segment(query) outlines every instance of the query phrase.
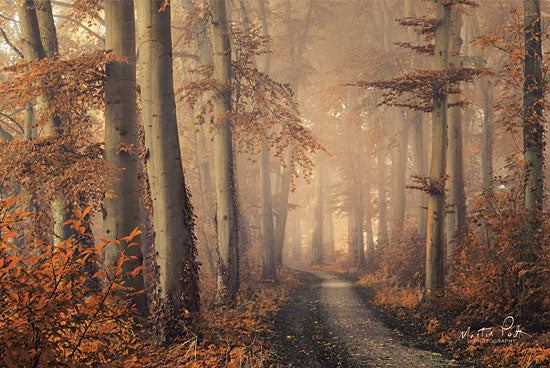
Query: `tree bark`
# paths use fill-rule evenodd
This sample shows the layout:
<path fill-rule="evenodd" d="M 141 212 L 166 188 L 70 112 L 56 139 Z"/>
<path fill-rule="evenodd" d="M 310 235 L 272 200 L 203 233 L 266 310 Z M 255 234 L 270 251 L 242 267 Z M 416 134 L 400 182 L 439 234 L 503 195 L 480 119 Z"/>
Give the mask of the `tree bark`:
<path fill-rule="evenodd" d="M 106 47 L 119 57 L 124 57 L 126 61 L 109 62 L 106 67 L 107 78 L 105 84 L 105 160 L 120 170 L 118 179 L 111 183 L 115 196 L 104 200 L 104 224 L 106 239 L 117 240 L 127 236 L 136 228 L 141 226 L 138 186 L 138 157 L 135 149 L 138 145 L 138 137 L 136 95 L 136 58 L 134 6 L 133 0 L 106 0 L 104 4 L 106 29 Z M 137 236 L 131 239 L 139 245 L 129 246 L 128 242 L 121 240 L 119 244 L 110 244 L 105 253 L 105 264 L 116 265 L 121 253 L 131 258 L 122 266 L 125 273 L 130 273 L 136 268 L 142 265 L 141 237 Z M 142 272 L 134 276 L 124 276 L 124 284 L 136 291 L 144 290 L 144 281 Z M 147 314 L 146 294 L 142 293 L 134 296 L 132 300 L 141 315 Z"/>
<path fill-rule="evenodd" d="M 214 152 L 216 195 L 217 211 L 216 215 L 218 239 L 219 260 L 218 275 L 218 295 L 234 300 L 237 294 L 239 286 L 238 229 L 234 172 L 233 144 L 232 139 L 231 124 L 228 115 L 231 111 L 231 48 L 228 31 L 225 0 L 211 0 L 210 5 L 212 14 L 211 27 L 211 42 L 213 50 L 214 79 L 223 84 L 213 97 L 214 109 Z"/>
<path fill-rule="evenodd" d="M 323 194 L 324 178 L 324 164 L 319 161 L 316 176 L 316 186 L 315 190 L 316 198 L 315 214 L 314 212 L 315 219 L 314 228 L 312 236 L 312 256 L 311 265 L 320 265 L 324 264 L 323 233 L 323 222 L 324 218 L 323 209 L 324 192 Z"/>
<path fill-rule="evenodd" d="M 523 129 L 524 147 L 525 177 L 524 188 L 524 206 L 528 216 L 528 232 L 531 237 L 535 236 L 540 226 L 540 218 L 543 207 L 543 178 L 544 118 L 543 114 L 544 94 L 544 86 L 542 70 L 542 42 L 540 0 L 523 0 L 524 12 L 525 44 L 524 67 L 523 105 L 524 121 Z"/>
<path fill-rule="evenodd" d="M 428 205 L 426 268 L 426 292 L 425 296 L 427 300 L 433 300 L 437 292 L 443 289 L 444 283 L 444 230 L 445 208 L 445 195 L 444 186 L 436 184 L 435 188 L 431 188 Z M 432 183 L 437 183 L 444 179 L 446 171 L 447 125 L 447 98 L 445 95 L 434 99 L 432 117 L 432 153 L 430 179 Z M 434 54 L 436 71 L 448 68 L 451 6 L 438 1 L 436 7 L 436 15 L 438 23 L 435 33 L 435 41 Z"/>
<path fill-rule="evenodd" d="M 455 247 L 455 238 L 456 234 L 461 232 L 465 229 L 466 223 L 465 187 L 464 178 L 463 155 L 462 114 L 462 109 L 459 107 L 451 107 L 448 112 L 448 134 L 447 173 L 452 176 L 446 183 L 447 189 L 449 193 L 449 207 L 450 212 L 446 217 L 446 222 L 447 258 L 453 255 Z M 453 11 L 451 18 L 451 25 L 449 47 L 449 67 L 454 68 L 461 68 L 462 64 L 460 60 L 462 40 L 461 38 L 462 20 L 462 15 L 457 11 Z M 460 95 L 454 94 L 449 96 L 449 103 L 457 103 L 460 99 Z"/>
<path fill-rule="evenodd" d="M 482 76 L 479 82 L 483 100 L 483 115 L 482 138 L 482 189 L 491 192 L 493 184 L 493 157 L 494 124 L 493 87 L 492 82 L 488 76 Z M 480 68 L 484 68 L 486 64 L 483 49 L 478 45 L 473 45 L 473 51 L 476 62 L 476 66 Z M 476 16 L 472 15 L 469 19 L 469 28 L 471 29 L 472 37 L 477 37 L 481 35 L 480 28 Z"/>
<path fill-rule="evenodd" d="M 260 164 L 261 190 L 261 211 L 262 227 L 263 249 L 263 265 L 262 278 L 265 280 L 276 280 L 276 270 L 275 243 L 273 222 L 271 190 L 270 173 L 270 156 L 267 150 L 265 141 L 262 145 Z"/>
<path fill-rule="evenodd" d="M 424 144 L 424 132 L 423 117 L 421 112 L 412 112 L 413 114 L 412 122 L 414 129 L 414 148 L 415 164 L 414 169 L 416 175 L 424 176 L 427 175 L 426 168 L 426 156 Z M 425 240 L 427 228 L 427 197 L 425 192 L 419 190 L 416 194 L 416 204 L 418 209 L 417 216 L 417 235 Z M 405 16 L 410 17 L 415 16 L 414 0 L 405 0 Z M 410 43 L 420 44 L 420 36 L 412 27 L 408 27 L 408 38 Z M 416 69 L 418 66 L 418 56 L 413 56 L 411 60 L 411 69 Z"/>
<path fill-rule="evenodd" d="M 385 177 L 386 173 L 385 156 L 383 150 L 379 149 L 377 154 L 378 172 L 378 205 L 379 209 L 378 228 L 378 238 L 377 242 L 379 247 L 383 247 L 387 245 L 389 241 L 389 236 L 388 232 L 386 210 L 386 179 Z"/>
<path fill-rule="evenodd" d="M 146 154 L 146 162 L 151 190 L 155 236 L 156 261 L 159 271 L 157 285 L 161 306 L 165 315 L 159 322 L 157 337 L 160 341 L 170 341 L 181 332 L 179 322 L 184 322 L 185 310 L 193 316 L 199 311 L 198 276 L 198 266 L 195 260 L 196 254 L 192 208 L 185 183 L 180 149 L 173 84 L 171 25 L 171 6 L 161 11 L 163 0 L 137 0 L 138 18 L 138 41 L 142 99 Z"/>
<path fill-rule="evenodd" d="M 403 231 L 405 215 L 406 201 L 405 197 L 406 171 L 408 147 L 408 123 L 402 112 L 399 112 L 400 117 L 399 132 L 399 141 L 398 145 L 395 149 L 392 162 L 393 172 L 393 177 L 392 184 L 393 188 L 392 199 L 392 238 Z"/>

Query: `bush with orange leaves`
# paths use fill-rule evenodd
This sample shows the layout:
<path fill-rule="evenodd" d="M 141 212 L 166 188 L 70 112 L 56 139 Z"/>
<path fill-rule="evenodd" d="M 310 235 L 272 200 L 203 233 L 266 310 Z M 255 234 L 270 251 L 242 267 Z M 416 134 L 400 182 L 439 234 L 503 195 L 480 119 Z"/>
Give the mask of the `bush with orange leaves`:
<path fill-rule="evenodd" d="M 75 211 L 76 219 L 69 221 L 76 234 L 68 240 L 57 243 L 36 242 L 27 246 L 15 245 L 18 235 L 12 230 L 16 224 L 27 221 L 34 214 L 14 212 L 16 200 L 0 201 L 0 366 L 15 367 L 34 367 L 57 366 L 77 367 L 106 366 L 112 367 L 123 366 L 115 361 L 132 353 L 128 350 L 135 338 L 131 322 L 132 308 L 120 296 L 124 294 L 124 288 L 121 284 L 123 273 L 121 266 L 127 259 L 122 255 L 117 265 L 109 267 L 101 265 L 101 254 L 108 243 L 104 242 L 90 248 L 84 220 L 89 210 Z M 98 271 L 90 275 L 92 269 Z"/>

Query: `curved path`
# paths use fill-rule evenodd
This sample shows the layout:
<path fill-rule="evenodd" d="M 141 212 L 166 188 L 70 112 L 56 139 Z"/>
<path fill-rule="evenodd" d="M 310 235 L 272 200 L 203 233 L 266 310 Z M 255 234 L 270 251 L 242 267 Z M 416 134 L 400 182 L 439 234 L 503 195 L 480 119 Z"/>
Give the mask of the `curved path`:
<path fill-rule="evenodd" d="M 440 354 L 405 345 L 394 332 L 377 319 L 363 299 L 356 285 L 343 277 L 329 272 L 317 270 L 298 270 L 303 276 L 303 285 L 298 288 L 288 304 L 277 315 L 274 331 L 274 343 L 277 353 L 275 359 L 278 367 L 305 367 L 309 368 L 320 367 L 324 368 L 341 367 L 397 367 L 409 368 L 432 367 L 460 367 L 457 363 L 443 358 Z"/>

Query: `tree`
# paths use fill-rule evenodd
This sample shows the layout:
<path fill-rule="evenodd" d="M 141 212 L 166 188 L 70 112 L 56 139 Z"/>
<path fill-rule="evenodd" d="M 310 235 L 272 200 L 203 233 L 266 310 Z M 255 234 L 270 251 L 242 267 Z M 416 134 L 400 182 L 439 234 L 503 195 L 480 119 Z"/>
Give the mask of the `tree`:
<path fill-rule="evenodd" d="M 231 110 L 231 50 L 225 0 L 211 0 L 210 4 L 212 17 L 210 30 L 213 53 L 213 76 L 219 84 L 218 89 L 213 97 L 214 113 L 214 152 L 217 212 L 216 213 L 218 240 L 219 263 L 218 268 L 218 291 L 230 300 L 235 300 L 239 287 L 239 267 L 237 215 L 235 192 L 233 148 L 230 114 Z"/>
<path fill-rule="evenodd" d="M 432 121 L 432 150 L 430 176 L 430 181 L 435 184 L 429 196 L 428 203 L 426 263 L 426 299 L 431 299 L 443 288 L 444 280 L 444 230 L 445 208 L 445 193 L 444 189 L 447 141 L 447 94 L 433 98 Z M 439 1 L 436 8 L 437 25 L 435 29 L 434 56 L 436 69 L 443 70 L 448 67 L 449 55 L 449 43 L 451 16 L 451 6 Z"/>
<path fill-rule="evenodd" d="M 146 165 L 151 190 L 156 263 L 159 270 L 157 288 L 162 309 L 157 328 L 158 340 L 169 341 L 182 332 L 180 323 L 199 312 L 198 276 L 198 266 L 195 260 L 196 255 L 193 213 L 183 173 L 175 105 L 173 81 L 171 27 L 171 8 L 162 0 L 155 1 L 139 0 L 137 4 L 138 16 L 138 42 L 143 120 L 145 137 Z"/>
<path fill-rule="evenodd" d="M 121 240 L 141 225 L 138 192 L 138 167 L 137 158 L 138 135 L 136 97 L 136 58 L 134 5 L 133 0 L 106 0 L 104 6 L 105 11 L 106 47 L 123 60 L 112 61 L 106 65 L 105 100 L 105 159 L 119 171 L 117 179 L 112 183 L 113 193 L 104 200 L 104 225 L 106 237 L 110 240 L 119 240 L 118 244 L 112 243 L 106 251 L 106 264 L 115 265 L 122 253 L 131 258 L 122 268 L 129 273 L 141 265 L 143 258 L 140 245 L 128 246 L 128 241 Z M 144 287 L 143 275 L 139 273 L 134 276 L 125 276 L 125 284 L 136 292 L 141 292 L 133 297 L 138 312 L 145 315 L 147 311 L 146 295 L 142 292 Z M 136 237 L 131 241 L 139 243 L 141 238 Z"/>
<path fill-rule="evenodd" d="M 324 191 L 324 164 L 319 161 L 317 169 L 315 187 L 316 204 L 315 207 L 315 222 L 312 237 L 312 256 L 311 265 L 320 265 L 324 264 L 324 254 L 323 229 L 324 215 L 323 211 Z"/>
<path fill-rule="evenodd" d="M 542 46 L 540 0 L 523 0 L 525 37 L 524 72 L 525 79 L 523 89 L 523 115 L 524 123 L 523 127 L 525 174 L 524 193 L 524 206 L 528 216 L 528 235 L 535 236 L 540 224 L 540 215 L 543 208 L 543 150 L 544 118 L 543 114 L 544 96 L 544 90 L 542 72 Z"/>
<path fill-rule="evenodd" d="M 449 109 L 448 124 L 448 142 L 447 165 L 447 172 L 451 178 L 446 182 L 449 193 L 449 202 L 447 206 L 451 208 L 446 217 L 447 257 L 453 256 L 455 246 L 455 235 L 460 233 L 465 229 L 466 223 L 465 187 L 464 178 L 463 158 L 462 109 L 458 105 Z M 459 68 L 463 66 L 460 60 L 461 54 L 462 38 L 461 40 L 462 18 L 461 13 L 454 8 L 451 17 L 449 68 Z M 460 101 L 460 94 L 453 94 L 449 96 L 449 103 L 454 106 Z"/>

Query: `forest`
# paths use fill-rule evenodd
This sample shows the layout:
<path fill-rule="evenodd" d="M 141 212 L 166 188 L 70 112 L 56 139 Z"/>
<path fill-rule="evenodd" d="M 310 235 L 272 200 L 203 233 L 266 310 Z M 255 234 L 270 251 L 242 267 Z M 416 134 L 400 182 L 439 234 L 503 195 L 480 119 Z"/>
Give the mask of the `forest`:
<path fill-rule="evenodd" d="M 0 367 L 244 367 L 407 367 L 550 367 L 550 190 L 546 151 L 550 69 L 550 1 L 531 0 L 0 0 Z"/>

